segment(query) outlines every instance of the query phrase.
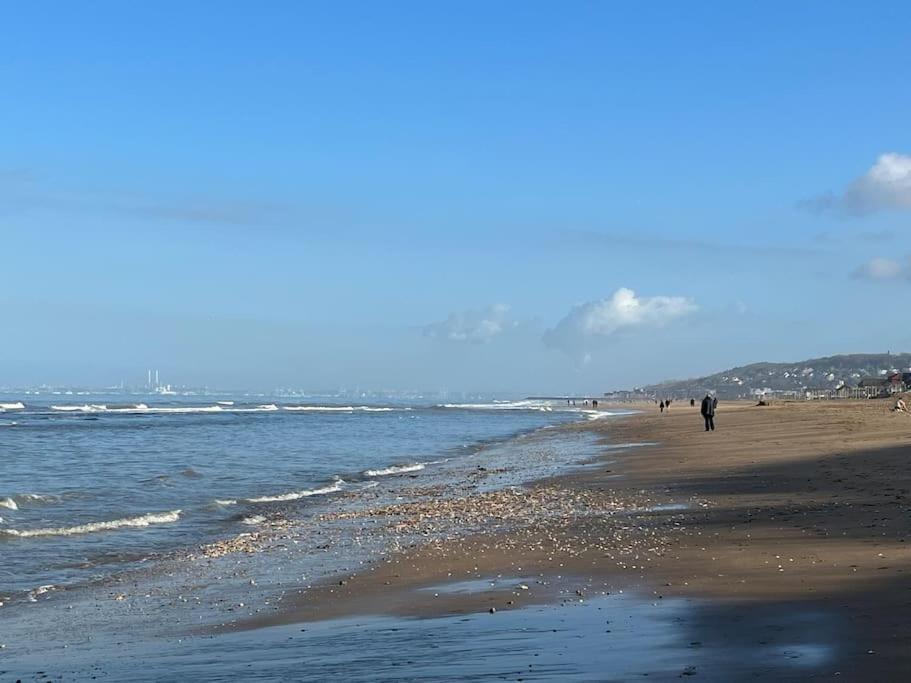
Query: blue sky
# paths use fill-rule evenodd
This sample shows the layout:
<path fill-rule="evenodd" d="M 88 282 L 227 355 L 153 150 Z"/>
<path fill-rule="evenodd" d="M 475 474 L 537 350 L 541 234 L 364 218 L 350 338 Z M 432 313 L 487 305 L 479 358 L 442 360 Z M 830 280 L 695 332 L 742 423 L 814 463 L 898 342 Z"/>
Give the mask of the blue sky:
<path fill-rule="evenodd" d="M 911 294 L 911 86 L 911 9 L 904 3 L 171 3 L 0 3 L 0 266 L 3 272 L 0 383 L 141 381 L 146 366 L 160 367 L 174 381 L 236 387 L 290 386 L 536 392 L 592 391 L 708 372 L 756 360 L 792 360 L 831 353 L 911 349 L 911 328 L 896 323 Z"/>

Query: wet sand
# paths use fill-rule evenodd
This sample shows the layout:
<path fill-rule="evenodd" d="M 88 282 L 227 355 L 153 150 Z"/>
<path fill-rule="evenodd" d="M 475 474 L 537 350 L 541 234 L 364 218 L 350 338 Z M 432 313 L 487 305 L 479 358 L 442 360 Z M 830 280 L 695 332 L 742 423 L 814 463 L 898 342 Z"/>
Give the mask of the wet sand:
<path fill-rule="evenodd" d="M 797 679 L 904 680 L 911 676 L 911 546 L 911 417 L 888 412 L 889 402 L 836 402 L 720 405 L 716 433 L 704 433 L 697 408 L 675 403 L 666 415 L 647 405 L 645 414 L 596 421 L 568 428 L 594 430 L 605 438 L 601 462 L 527 488 L 459 497 L 440 503 L 433 499 L 367 511 L 351 522 L 367 533 L 380 526 L 402 535 L 402 548 L 359 574 L 338 577 L 285 602 L 282 611 L 229 625 L 234 630 L 368 614 L 427 617 L 510 610 L 538 603 L 571 603 L 625 592 L 653 601 L 685 601 L 690 607 L 684 628 L 694 644 L 729 643 L 758 654 L 771 647 L 788 657 L 788 644 L 810 631 L 824 633 L 828 653 L 815 669 L 793 673 Z M 723 680 L 778 674 L 773 661 L 746 657 L 725 660 Z M 611 445 L 653 443 L 618 450 Z"/>

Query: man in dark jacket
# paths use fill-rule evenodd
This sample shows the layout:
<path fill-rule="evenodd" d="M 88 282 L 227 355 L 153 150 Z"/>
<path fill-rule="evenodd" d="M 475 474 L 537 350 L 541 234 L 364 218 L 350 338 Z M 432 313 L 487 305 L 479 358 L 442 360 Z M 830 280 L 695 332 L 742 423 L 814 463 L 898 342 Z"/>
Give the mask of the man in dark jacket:
<path fill-rule="evenodd" d="M 717 405 L 717 399 L 707 393 L 701 404 L 701 413 L 705 421 L 705 431 L 714 431 L 714 416 Z"/>

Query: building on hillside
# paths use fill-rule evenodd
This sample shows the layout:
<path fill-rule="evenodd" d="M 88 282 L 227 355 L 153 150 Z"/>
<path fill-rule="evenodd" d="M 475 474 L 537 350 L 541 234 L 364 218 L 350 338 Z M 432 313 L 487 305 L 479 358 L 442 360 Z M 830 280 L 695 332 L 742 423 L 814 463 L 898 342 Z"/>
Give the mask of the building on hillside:
<path fill-rule="evenodd" d="M 886 396 L 904 391 L 905 386 L 903 373 L 892 373 L 887 375 L 872 377 L 863 377 L 858 383 L 858 389 L 862 389 L 868 397 L 881 396 Z"/>

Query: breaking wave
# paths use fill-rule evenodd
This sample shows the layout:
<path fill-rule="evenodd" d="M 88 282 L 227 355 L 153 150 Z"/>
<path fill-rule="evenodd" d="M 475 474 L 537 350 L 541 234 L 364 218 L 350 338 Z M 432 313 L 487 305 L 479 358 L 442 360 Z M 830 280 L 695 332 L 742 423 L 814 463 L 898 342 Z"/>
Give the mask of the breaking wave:
<path fill-rule="evenodd" d="M 360 405 L 362 406 L 283 406 L 282 410 L 293 412 L 385 412 L 406 411 L 413 410 L 409 408 L 377 407 Z"/>
<path fill-rule="evenodd" d="M 215 499 L 215 504 L 221 506 L 228 506 L 235 505 L 239 503 L 252 504 L 279 502 L 287 502 L 313 496 L 321 495 L 341 491 L 345 485 L 345 481 L 339 478 L 331 484 L 314 489 L 307 489 L 269 496 L 263 496 L 250 498 L 234 499 Z"/>
<path fill-rule="evenodd" d="M 219 413 L 272 412 L 280 410 L 276 404 L 268 404 L 246 407 L 234 407 L 233 402 L 228 405 L 222 405 L 223 401 L 218 404 L 206 406 L 187 406 L 173 407 L 157 406 L 151 407 L 143 403 L 126 406 L 109 406 L 102 404 L 68 405 L 51 405 L 51 410 L 59 412 L 101 413 L 110 414 L 124 413 L 131 414 L 176 414 Z"/>
<path fill-rule="evenodd" d="M 0 410 L 21 410 L 25 409 L 25 405 L 21 402 L 5 403 L 0 403 Z"/>
<path fill-rule="evenodd" d="M 406 465 L 392 466 L 380 469 L 372 469 L 364 471 L 362 475 L 369 477 L 375 477 L 419 471 L 425 469 L 427 463 L 415 463 Z"/>
<path fill-rule="evenodd" d="M 19 538 L 24 538 L 54 536 L 66 536 L 129 528 L 147 527 L 151 525 L 175 522 L 180 519 L 181 509 L 163 513 L 152 513 L 136 517 L 90 523 L 69 527 L 53 527 L 24 530 L 10 529 L 0 529 L 0 536 L 5 536 Z"/>
<path fill-rule="evenodd" d="M 213 405 L 199 406 L 150 406 L 144 403 L 129 405 L 86 404 L 80 405 L 51 405 L 50 410 L 57 412 L 95 414 L 193 414 L 216 413 L 252 413 L 285 411 L 292 412 L 330 412 L 334 413 L 375 412 L 380 413 L 412 410 L 412 408 L 378 407 L 361 405 L 357 406 L 322 406 L 298 405 L 280 406 L 274 403 L 249 406 L 237 406 L 231 401 L 220 401 Z"/>
<path fill-rule="evenodd" d="M 326 494 L 340 491 L 343 487 L 345 482 L 340 479 L 330 485 L 315 489 L 304 490 L 272 496 L 265 496 L 245 499 L 245 502 L 257 503 L 282 502 L 296 500 L 307 497 Z"/>
<path fill-rule="evenodd" d="M 4 507 L 12 510 L 16 510 L 23 505 L 32 505 L 51 504 L 59 502 L 59 497 L 54 495 L 30 493 L 24 493 L 0 498 L 0 507 Z"/>
<path fill-rule="evenodd" d="M 533 410 L 545 412 L 550 412 L 554 410 L 554 406 L 550 402 L 546 401 L 520 400 L 522 401 L 495 401 L 491 403 L 440 404 L 437 408 L 472 410 Z"/>
<path fill-rule="evenodd" d="M 244 517 L 240 520 L 242 524 L 249 525 L 258 525 L 266 521 L 266 517 L 262 515 L 253 515 Z"/>

